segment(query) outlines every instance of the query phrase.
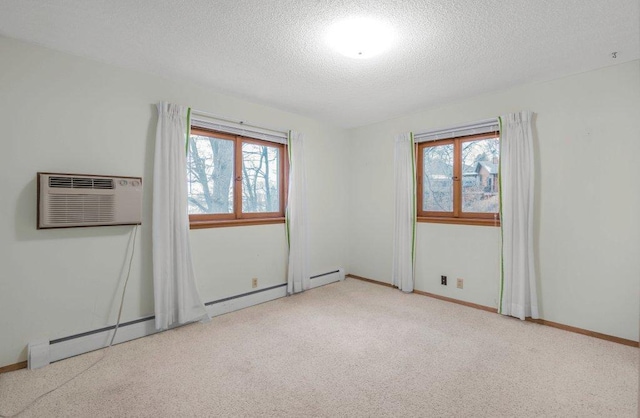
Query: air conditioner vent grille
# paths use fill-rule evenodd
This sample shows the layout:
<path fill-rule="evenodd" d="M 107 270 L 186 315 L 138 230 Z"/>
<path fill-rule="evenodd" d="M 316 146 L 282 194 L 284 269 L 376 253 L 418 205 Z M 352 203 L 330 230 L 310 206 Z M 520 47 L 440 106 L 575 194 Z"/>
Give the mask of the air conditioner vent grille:
<path fill-rule="evenodd" d="M 142 206 L 142 177 L 131 177 L 60 173 L 48 173 L 38 172 L 38 198 L 37 207 L 38 215 L 37 228 L 39 229 L 141 224 Z"/>
<path fill-rule="evenodd" d="M 50 195 L 48 209 L 48 222 L 54 224 L 96 223 L 109 222 L 113 222 L 115 214 L 114 205 L 114 195 L 89 195 L 83 194 L 71 195 L 64 194 L 60 195 Z"/>
<path fill-rule="evenodd" d="M 94 178 L 72 177 L 51 176 L 49 179 L 49 187 L 52 188 L 85 189 L 96 189 L 103 190 L 114 189 L 115 186 L 113 178 Z"/>

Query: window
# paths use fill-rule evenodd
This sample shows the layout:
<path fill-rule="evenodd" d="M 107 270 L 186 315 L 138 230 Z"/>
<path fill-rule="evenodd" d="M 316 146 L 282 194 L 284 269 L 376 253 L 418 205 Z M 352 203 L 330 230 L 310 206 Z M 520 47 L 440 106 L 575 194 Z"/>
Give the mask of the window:
<path fill-rule="evenodd" d="M 499 183 L 498 179 L 499 157 L 499 132 L 487 133 L 421 143 L 417 144 L 418 210 L 418 221 L 499 226 Z"/>
<path fill-rule="evenodd" d="M 188 149 L 187 166 L 188 188 L 188 205 L 191 228 L 272 223 L 284 222 L 287 168 L 286 163 L 286 145 L 199 128 L 192 128 Z"/>

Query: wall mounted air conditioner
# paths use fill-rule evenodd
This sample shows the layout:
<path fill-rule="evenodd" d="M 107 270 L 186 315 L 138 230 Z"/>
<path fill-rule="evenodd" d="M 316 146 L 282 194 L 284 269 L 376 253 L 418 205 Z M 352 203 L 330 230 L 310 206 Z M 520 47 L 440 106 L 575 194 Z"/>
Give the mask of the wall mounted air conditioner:
<path fill-rule="evenodd" d="M 37 173 L 38 193 L 38 229 L 95 226 L 126 225 L 141 224 L 142 204 L 142 177 L 122 177 L 75 174 Z"/>

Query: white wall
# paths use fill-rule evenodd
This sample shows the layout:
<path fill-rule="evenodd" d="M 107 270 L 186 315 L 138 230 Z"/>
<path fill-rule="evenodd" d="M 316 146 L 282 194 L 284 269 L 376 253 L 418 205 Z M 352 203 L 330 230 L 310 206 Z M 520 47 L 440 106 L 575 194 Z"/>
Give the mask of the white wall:
<path fill-rule="evenodd" d="M 347 199 L 346 172 L 347 155 L 338 151 L 346 132 L 304 117 L 228 97 L 191 83 L 170 81 L 156 76 L 129 71 L 0 37 L 0 176 L 2 180 L 0 206 L 0 367 L 26 360 L 26 343 L 39 337 L 58 338 L 114 324 L 130 227 L 85 228 L 62 230 L 36 230 L 36 171 L 142 176 L 144 180 L 144 218 L 123 313 L 124 322 L 153 314 L 150 244 L 150 211 L 156 114 L 155 103 L 162 100 L 189 105 L 196 109 L 247 121 L 262 126 L 296 130 L 305 133 L 305 150 L 308 169 L 312 274 L 322 273 L 346 265 L 346 219 L 342 203 Z M 198 284 L 204 300 L 209 301 L 251 291 L 251 277 L 259 277 L 259 288 L 285 282 L 286 247 L 284 224 L 192 230 L 192 244 Z"/>
<path fill-rule="evenodd" d="M 520 110 L 530 110 L 536 113 L 535 129 L 536 163 L 536 241 L 541 310 L 543 319 L 638 341 L 640 276 L 640 231 L 638 217 L 640 210 L 637 173 L 640 156 L 640 61 L 627 63 L 548 82 L 528 85 L 423 111 L 393 120 L 355 129 L 350 132 L 350 195 L 349 234 L 350 238 L 349 273 L 390 283 L 393 206 L 393 138 L 397 133 L 409 131 L 416 132 L 480 120 Z M 495 307 L 499 276 L 499 254 L 500 236 L 498 228 L 420 223 L 418 227 L 416 289 Z M 465 278 L 465 288 L 461 290 L 454 287 L 457 276 Z M 446 287 L 439 285 L 440 275 L 449 275 L 450 284 Z"/>
<path fill-rule="evenodd" d="M 536 111 L 537 181 L 538 214 L 536 222 L 542 315 L 548 320 L 631 339 L 638 339 L 640 276 L 639 196 L 635 176 L 640 148 L 640 65 L 638 61 L 557 80 L 479 97 L 346 132 L 297 115 L 227 97 L 197 85 L 129 71 L 0 37 L 0 179 L 0 367 L 26 359 L 26 343 L 40 337 L 55 339 L 114 323 L 130 230 L 129 226 L 36 231 L 36 171 L 132 175 L 145 177 L 144 218 L 124 310 L 125 321 L 153 314 L 150 248 L 150 196 L 156 115 L 154 103 L 165 100 L 261 125 L 305 132 L 311 227 L 311 272 L 316 275 L 344 265 L 349 273 L 389 282 L 391 257 L 393 202 L 392 183 L 392 139 L 397 133 L 443 127 L 524 109 Z M 416 289 L 495 307 L 498 275 L 499 229 L 491 227 L 419 224 Z M 250 279 L 258 276 L 261 288 L 284 282 L 286 248 L 283 225 L 193 230 L 191 235 L 198 284 L 205 302 L 250 291 Z M 466 279 L 463 290 L 438 285 L 441 274 Z"/>

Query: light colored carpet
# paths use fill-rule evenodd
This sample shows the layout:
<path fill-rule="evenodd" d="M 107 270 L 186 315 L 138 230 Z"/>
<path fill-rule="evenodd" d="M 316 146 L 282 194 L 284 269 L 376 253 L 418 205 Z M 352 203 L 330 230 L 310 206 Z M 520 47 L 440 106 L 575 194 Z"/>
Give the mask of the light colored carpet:
<path fill-rule="evenodd" d="M 636 417 L 638 389 L 638 349 L 493 314 L 352 279 L 219 317 L 206 324 L 195 324 L 112 347 L 101 362 L 81 376 L 35 403 L 20 416 L 28 417 L 87 417 L 270 416 L 313 417 L 317 416 L 470 417 Z M 104 354 L 100 351 L 69 359 L 35 371 L 24 370 L 0 375 L 0 414 L 12 414 L 24 404 L 85 368 Z"/>

